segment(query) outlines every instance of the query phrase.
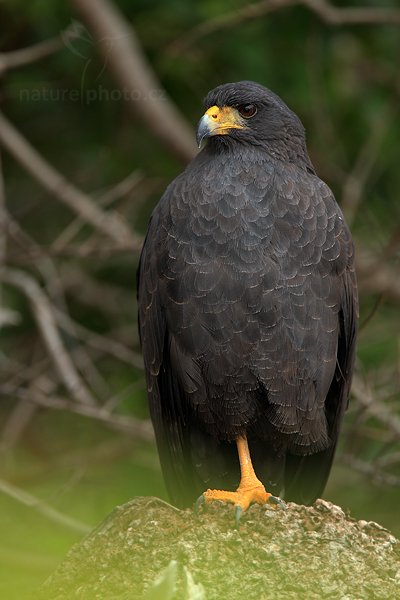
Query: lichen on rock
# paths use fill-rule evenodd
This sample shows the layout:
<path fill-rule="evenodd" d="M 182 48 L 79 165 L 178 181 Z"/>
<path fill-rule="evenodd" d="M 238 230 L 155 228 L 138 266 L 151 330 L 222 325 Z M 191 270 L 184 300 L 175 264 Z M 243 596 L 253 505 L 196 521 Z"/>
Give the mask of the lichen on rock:
<path fill-rule="evenodd" d="M 138 498 L 117 508 L 91 533 L 72 549 L 56 571 L 45 583 L 35 596 L 36 600 L 95 600 L 159 600 L 268 600 L 328 599 L 343 600 L 387 600 L 400 598 L 400 542 L 389 532 L 374 522 L 356 521 L 346 516 L 341 508 L 323 500 L 317 500 L 311 508 L 290 503 L 287 510 L 253 505 L 243 516 L 239 527 L 235 529 L 233 507 L 216 503 L 205 508 L 197 515 L 191 510 L 181 511 L 156 498 Z"/>

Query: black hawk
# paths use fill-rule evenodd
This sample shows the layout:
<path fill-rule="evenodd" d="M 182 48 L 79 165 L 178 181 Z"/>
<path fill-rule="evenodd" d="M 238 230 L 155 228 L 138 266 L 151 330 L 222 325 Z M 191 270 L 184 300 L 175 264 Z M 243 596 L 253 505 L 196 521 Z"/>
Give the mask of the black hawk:
<path fill-rule="evenodd" d="M 198 126 L 198 143 L 205 146 L 185 169 L 168 187 L 151 217 L 138 268 L 139 327 L 147 379 L 149 402 L 164 477 L 172 502 L 179 506 L 189 506 L 199 495 L 207 501 L 218 499 L 234 503 L 240 513 L 252 502 L 263 503 L 279 495 L 291 501 L 310 504 L 323 492 L 331 467 L 343 415 L 347 405 L 354 361 L 358 307 L 352 238 L 330 188 L 318 177 L 307 153 L 303 123 L 276 94 L 259 84 L 245 81 L 218 86 L 205 97 L 205 113 Z"/>

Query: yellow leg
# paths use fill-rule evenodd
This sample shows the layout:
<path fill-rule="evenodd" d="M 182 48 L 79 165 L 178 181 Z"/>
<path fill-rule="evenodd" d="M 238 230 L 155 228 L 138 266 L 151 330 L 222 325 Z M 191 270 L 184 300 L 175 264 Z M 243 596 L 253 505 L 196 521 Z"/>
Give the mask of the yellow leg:
<path fill-rule="evenodd" d="M 246 437 L 239 437 L 236 441 L 239 457 L 241 473 L 241 478 L 239 486 L 235 492 L 219 490 L 212 490 L 208 489 L 203 495 L 205 501 L 210 502 L 215 500 L 219 500 L 232 503 L 243 511 L 247 509 L 251 503 L 266 504 L 272 495 L 266 491 L 264 486 L 256 475 L 252 463 Z"/>

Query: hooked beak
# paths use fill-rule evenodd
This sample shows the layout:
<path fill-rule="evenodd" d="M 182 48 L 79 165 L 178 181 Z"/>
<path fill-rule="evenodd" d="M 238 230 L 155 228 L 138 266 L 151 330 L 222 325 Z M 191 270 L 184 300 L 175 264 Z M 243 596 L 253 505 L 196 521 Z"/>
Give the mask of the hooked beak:
<path fill-rule="evenodd" d="M 235 108 L 226 106 L 222 107 L 212 106 L 214 107 L 209 108 L 200 120 L 198 126 L 196 138 L 199 149 L 200 148 L 204 139 L 208 138 L 215 135 L 227 135 L 233 129 L 242 129 L 247 128 L 243 120 Z"/>
<path fill-rule="evenodd" d="M 212 123 L 208 115 L 204 114 L 200 120 L 198 125 L 196 137 L 198 148 L 201 148 L 202 143 L 204 139 L 210 137 L 212 134 Z"/>

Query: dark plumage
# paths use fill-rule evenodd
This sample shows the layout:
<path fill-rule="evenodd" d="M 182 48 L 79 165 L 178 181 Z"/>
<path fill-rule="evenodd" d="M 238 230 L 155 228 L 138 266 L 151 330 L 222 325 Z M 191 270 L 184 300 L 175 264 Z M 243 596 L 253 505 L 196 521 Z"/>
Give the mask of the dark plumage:
<path fill-rule="evenodd" d="M 232 107 L 238 128 L 218 130 L 182 174 L 171 183 L 153 212 L 142 252 L 138 274 L 139 325 L 146 371 L 150 406 L 163 472 L 172 501 L 179 505 L 188 505 L 207 487 L 232 487 L 239 480 L 239 467 L 234 439 L 246 434 L 256 474 L 270 490 L 296 502 L 310 503 L 322 492 L 330 470 L 342 418 L 347 405 L 355 352 L 357 297 L 352 240 L 342 214 L 328 186 L 317 177 L 306 150 L 304 129 L 298 117 L 273 92 L 251 81 L 221 85 L 206 96 L 205 107 Z M 250 104 L 255 106 L 256 115 L 244 119 L 238 115 Z"/>

